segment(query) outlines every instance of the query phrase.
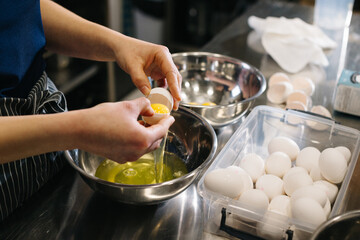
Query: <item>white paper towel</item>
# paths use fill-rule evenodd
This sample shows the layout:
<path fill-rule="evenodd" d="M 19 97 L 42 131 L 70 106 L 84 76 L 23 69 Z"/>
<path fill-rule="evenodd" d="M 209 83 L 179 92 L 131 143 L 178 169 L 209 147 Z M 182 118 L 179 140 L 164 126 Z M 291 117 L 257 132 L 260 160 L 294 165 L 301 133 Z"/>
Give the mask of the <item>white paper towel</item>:
<path fill-rule="evenodd" d="M 315 26 L 307 23 L 298 18 L 290 19 L 283 17 L 268 17 L 264 19 L 252 16 L 248 19 L 249 26 L 254 29 L 257 33 L 261 34 L 261 42 L 267 53 L 287 72 L 294 73 L 298 72 L 305 67 L 308 63 L 312 63 L 324 66 L 329 64 L 327 59 L 322 49 L 328 49 L 335 48 L 337 43 L 324 34 L 322 30 Z"/>

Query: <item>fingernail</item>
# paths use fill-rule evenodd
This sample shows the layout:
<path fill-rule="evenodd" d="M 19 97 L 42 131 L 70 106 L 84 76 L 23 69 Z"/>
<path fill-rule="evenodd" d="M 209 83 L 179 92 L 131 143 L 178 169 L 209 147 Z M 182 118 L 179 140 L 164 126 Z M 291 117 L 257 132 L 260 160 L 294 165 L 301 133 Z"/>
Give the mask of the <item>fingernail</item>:
<path fill-rule="evenodd" d="M 147 97 L 150 93 L 150 89 L 146 86 L 142 86 L 144 87 L 141 87 L 140 91 Z"/>

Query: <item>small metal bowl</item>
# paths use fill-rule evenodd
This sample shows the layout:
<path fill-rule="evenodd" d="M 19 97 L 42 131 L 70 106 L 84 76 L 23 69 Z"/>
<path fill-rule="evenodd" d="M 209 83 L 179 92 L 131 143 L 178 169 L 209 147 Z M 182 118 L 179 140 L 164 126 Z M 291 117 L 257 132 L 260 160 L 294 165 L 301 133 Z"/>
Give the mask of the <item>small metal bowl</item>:
<path fill-rule="evenodd" d="M 350 240 L 356 240 L 360 239 L 360 210 L 354 210 L 347 212 L 334 217 L 333 217 L 321 225 L 319 227 L 313 234 L 310 240 L 329 240 L 327 239 L 336 240 L 341 240 L 345 239 Z"/>
<path fill-rule="evenodd" d="M 170 127 L 167 139 L 166 151 L 173 153 L 180 157 L 184 162 L 188 170 L 188 174 L 176 179 L 158 184 L 140 185 L 129 185 L 109 182 L 98 178 L 94 176 L 97 168 L 105 158 L 80 150 L 65 151 L 65 156 L 70 164 L 81 176 L 84 180 L 94 191 L 99 192 L 113 199 L 124 203 L 142 205 L 156 204 L 169 199 L 177 195 L 186 189 L 207 166 L 212 162 L 217 146 L 217 139 L 214 130 L 202 117 L 190 110 L 180 106 L 179 111 L 173 111 L 172 115 L 175 119 L 174 124 Z"/>
<path fill-rule="evenodd" d="M 215 128 L 222 127 L 237 121 L 248 111 L 255 99 L 259 97 L 266 89 L 266 80 L 260 71 L 248 64 L 237 59 L 218 54 L 203 52 L 186 52 L 172 54 L 173 60 L 183 78 L 181 94 L 182 100 L 181 105 L 189 108 L 201 115 Z M 211 102 L 217 104 L 214 106 L 207 106 L 201 105 L 207 102 Z"/>

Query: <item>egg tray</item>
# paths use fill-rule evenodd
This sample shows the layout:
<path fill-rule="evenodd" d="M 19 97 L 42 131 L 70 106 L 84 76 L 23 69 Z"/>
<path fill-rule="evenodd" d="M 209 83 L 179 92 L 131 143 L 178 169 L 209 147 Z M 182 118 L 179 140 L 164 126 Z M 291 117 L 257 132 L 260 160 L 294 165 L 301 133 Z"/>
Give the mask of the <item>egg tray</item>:
<path fill-rule="evenodd" d="M 311 146 L 318 148 L 321 151 L 328 147 L 346 146 L 352 153 L 346 174 L 342 183 L 337 185 L 339 189 L 338 194 L 333 204 L 328 219 L 340 213 L 342 207 L 342 203 L 350 182 L 360 149 L 360 132 L 355 129 L 340 125 L 332 120 L 312 115 L 302 112 L 290 110 L 284 110 L 268 106 L 257 106 L 251 112 L 245 120 L 232 136 L 214 160 L 212 164 L 202 176 L 199 181 L 196 189 L 204 201 L 204 231 L 233 239 L 241 236 L 246 235 L 245 239 L 262 239 L 257 229 L 257 224 L 267 224 L 267 228 L 277 233 L 282 232 L 282 238 L 290 240 L 295 233 L 296 239 L 308 239 L 317 227 L 309 223 L 304 222 L 278 214 L 274 213 L 269 216 L 266 215 L 267 212 L 257 210 L 243 204 L 236 200 L 208 190 L 204 185 L 204 178 L 206 174 L 218 168 L 225 168 L 232 165 L 239 166 L 242 158 L 249 153 L 256 153 L 265 160 L 269 154 L 267 147 L 269 142 L 274 138 L 278 136 L 288 137 L 295 141 L 301 149 Z M 265 236 L 266 239 L 272 239 L 271 233 L 270 236 Z"/>

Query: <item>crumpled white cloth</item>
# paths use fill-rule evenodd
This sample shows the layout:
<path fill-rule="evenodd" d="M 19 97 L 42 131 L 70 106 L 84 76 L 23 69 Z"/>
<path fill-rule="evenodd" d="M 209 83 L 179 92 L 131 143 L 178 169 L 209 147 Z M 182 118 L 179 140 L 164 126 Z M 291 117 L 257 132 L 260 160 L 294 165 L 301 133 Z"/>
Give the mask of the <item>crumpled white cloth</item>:
<path fill-rule="evenodd" d="M 312 63 L 324 66 L 328 66 L 329 63 L 327 58 L 323 51 L 325 49 L 335 48 L 337 46 L 336 42 L 331 39 L 319 28 L 317 26 L 311 25 L 298 18 L 289 19 L 284 17 L 267 17 L 266 19 L 250 16 L 248 20 L 249 26 L 254 29 L 257 33 L 261 34 L 261 43 L 268 54 L 287 72 L 294 73 L 298 72 L 305 67 L 308 63 Z"/>

